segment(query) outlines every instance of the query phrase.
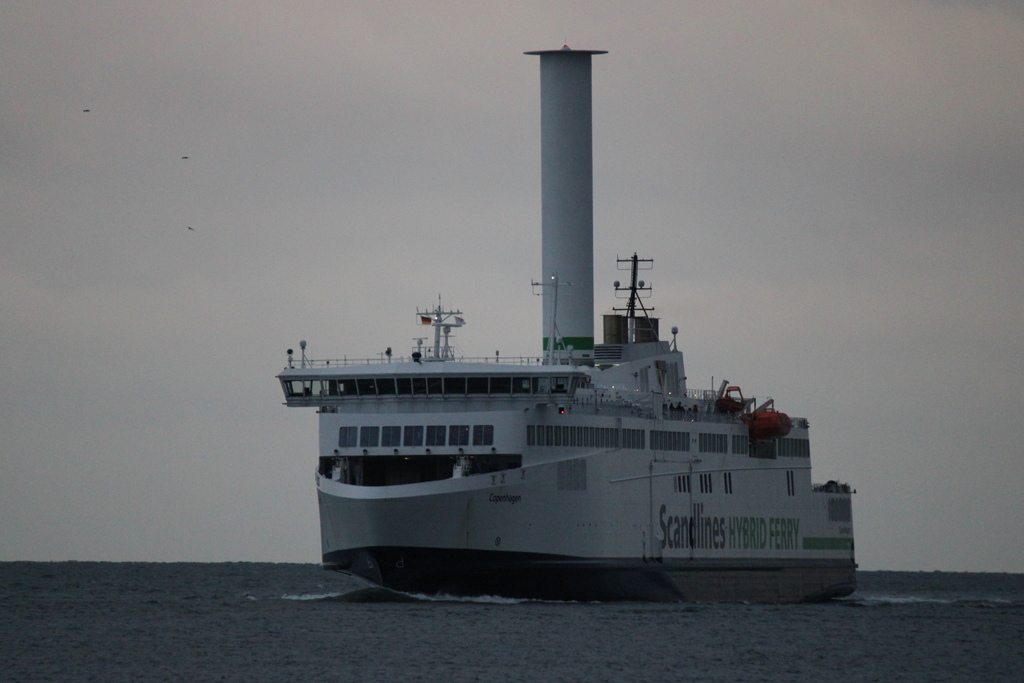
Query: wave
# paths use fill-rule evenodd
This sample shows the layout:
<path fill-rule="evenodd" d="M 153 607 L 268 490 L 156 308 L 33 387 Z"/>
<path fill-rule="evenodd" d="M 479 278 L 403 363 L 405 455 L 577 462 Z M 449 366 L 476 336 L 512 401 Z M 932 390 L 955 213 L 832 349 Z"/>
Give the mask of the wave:
<path fill-rule="evenodd" d="M 368 587 L 346 592 L 337 592 L 318 594 L 283 595 L 280 599 L 298 601 L 319 601 L 353 603 L 447 603 L 508 604 L 516 604 L 539 601 L 523 599 L 508 598 L 499 596 L 466 596 L 411 594 L 380 587 Z"/>
<path fill-rule="evenodd" d="M 430 601 L 430 597 L 412 595 L 379 587 L 368 587 L 345 592 L 337 592 L 317 594 L 284 595 L 280 598 L 285 600 L 302 601 L 337 602 L 348 603 L 398 603 L 421 602 Z"/>
<path fill-rule="evenodd" d="M 299 601 L 316 601 L 333 600 L 346 594 L 342 593 L 334 593 L 314 594 L 304 593 L 302 594 L 292 595 L 288 594 L 282 595 L 280 599 L 284 600 Z"/>
<path fill-rule="evenodd" d="M 454 596 L 441 594 L 432 596 L 422 595 L 416 595 L 415 597 L 425 602 L 451 602 L 468 603 L 491 604 L 518 604 L 532 602 L 545 602 L 536 600 L 522 599 L 486 595 L 482 596 Z"/>
<path fill-rule="evenodd" d="M 1022 605 L 1011 599 L 976 596 L 937 597 L 914 595 L 865 595 L 855 594 L 849 597 L 837 599 L 836 602 L 849 605 L 868 607 L 926 604 L 945 605 L 972 605 L 984 607 L 1014 607 Z"/>

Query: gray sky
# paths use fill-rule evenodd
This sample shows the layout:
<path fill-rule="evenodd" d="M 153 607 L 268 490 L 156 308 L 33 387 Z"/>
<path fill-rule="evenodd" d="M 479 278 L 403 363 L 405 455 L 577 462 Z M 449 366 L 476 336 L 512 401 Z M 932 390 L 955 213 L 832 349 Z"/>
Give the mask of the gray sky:
<path fill-rule="evenodd" d="M 315 357 L 373 357 L 388 346 L 407 355 L 418 332 L 414 312 L 443 298 L 466 313 L 459 344 L 467 355 L 539 353 L 541 306 L 529 285 L 540 269 L 539 65 L 525 50 L 571 47 L 610 51 L 594 59 L 595 291 L 599 314 L 611 307 L 616 255 L 655 257 L 654 304 L 665 328 L 678 324 L 691 386 L 707 389 L 723 377 L 811 422 L 814 479 L 852 482 L 859 563 L 863 569 L 1024 571 L 1024 467 L 1015 397 L 1024 379 L 1024 13 L 1011 2 L 446 2 L 85 2 L 3 1 L 0 10 L 0 560 L 320 561 L 315 490 L 316 414 L 286 409 L 275 376 L 301 338 Z"/>

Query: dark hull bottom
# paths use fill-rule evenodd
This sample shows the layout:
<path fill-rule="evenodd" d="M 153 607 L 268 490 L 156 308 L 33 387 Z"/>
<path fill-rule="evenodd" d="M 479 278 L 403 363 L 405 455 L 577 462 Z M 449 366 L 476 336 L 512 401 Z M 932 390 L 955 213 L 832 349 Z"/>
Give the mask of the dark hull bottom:
<path fill-rule="evenodd" d="M 674 560 L 591 560 L 534 554 L 419 548 L 375 547 L 333 552 L 323 555 L 323 568 L 357 576 L 388 589 L 410 593 L 430 595 L 472 596 L 488 595 L 528 599 L 585 601 L 732 602 L 741 601 L 779 603 L 822 601 L 851 594 L 856 589 L 855 564 L 851 561 L 775 561 L 750 560 L 722 561 Z"/>

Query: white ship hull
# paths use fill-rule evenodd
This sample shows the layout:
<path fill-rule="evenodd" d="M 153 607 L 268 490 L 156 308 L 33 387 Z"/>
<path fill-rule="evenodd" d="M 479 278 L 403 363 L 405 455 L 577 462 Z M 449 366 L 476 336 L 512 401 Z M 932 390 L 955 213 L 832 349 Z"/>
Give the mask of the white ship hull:
<path fill-rule="evenodd" d="M 538 462 L 513 469 L 404 485 L 370 487 L 346 484 L 318 475 L 323 565 L 396 590 L 425 594 L 482 595 L 581 600 L 739 600 L 781 602 L 817 600 L 850 594 L 855 587 L 850 492 L 813 490 L 805 458 L 780 458 L 751 467 L 749 454 L 710 454 L 681 458 L 644 449 L 531 448 L 523 444 L 524 460 Z M 696 423 L 628 418 L 611 420 L 627 429 L 688 428 L 696 445 Z M 552 408 L 538 411 L 567 427 L 600 424 L 609 418 L 560 414 Z M 486 419 L 525 435 L 528 418 L 512 414 L 506 423 L 493 414 L 461 415 L 465 422 Z M 735 425 L 702 425 L 720 434 L 738 431 Z M 681 491 L 680 476 L 690 476 L 689 491 Z M 326 431 L 332 434 L 336 416 L 328 414 Z M 709 484 L 701 493 L 702 475 Z"/>

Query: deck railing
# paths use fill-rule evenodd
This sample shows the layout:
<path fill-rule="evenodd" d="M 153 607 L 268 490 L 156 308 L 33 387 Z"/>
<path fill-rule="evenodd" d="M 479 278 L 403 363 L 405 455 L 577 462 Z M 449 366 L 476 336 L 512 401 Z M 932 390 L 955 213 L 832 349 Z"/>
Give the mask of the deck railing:
<path fill-rule="evenodd" d="M 350 359 L 346 357 L 338 359 L 289 359 L 288 369 L 365 366 L 366 365 L 384 365 L 392 363 L 411 363 L 415 361 L 412 357 L 400 356 L 387 357 L 383 352 L 379 358 L 357 358 Z M 542 357 L 516 357 L 485 356 L 481 357 L 459 357 L 452 359 L 421 358 L 419 362 L 424 364 L 444 362 L 478 363 L 508 365 L 547 365 Z"/>

